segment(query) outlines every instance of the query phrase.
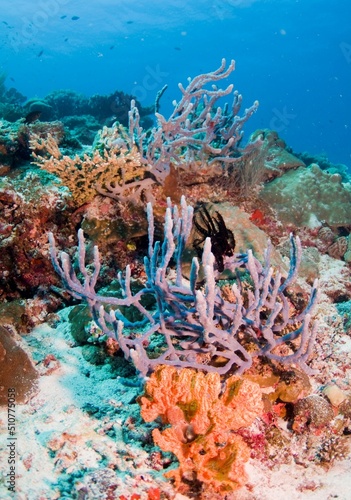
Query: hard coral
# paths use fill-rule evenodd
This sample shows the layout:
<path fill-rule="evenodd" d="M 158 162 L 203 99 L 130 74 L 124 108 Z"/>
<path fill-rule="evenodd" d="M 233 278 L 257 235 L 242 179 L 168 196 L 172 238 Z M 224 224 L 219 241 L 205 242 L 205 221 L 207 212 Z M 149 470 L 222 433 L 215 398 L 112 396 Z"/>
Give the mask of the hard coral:
<path fill-rule="evenodd" d="M 129 151 L 121 150 L 119 146 L 109 149 L 105 149 L 101 152 L 97 149 L 81 157 L 77 155 L 73 158 L 62 154 L 54 137 L 49 134 L 48 138 L 43 142 L 40 137 L 33 135 L 30 141 L 34 163 L 43 169 L 58 176 L 64 185 L 69 188 L 74 202 L 78 207 L 90 201 L 99 193 L 110 197 L 124 203 L 130 201 L 138 200 L 143 194 L 144 189 L 149 188 L 154 182 L 150 179 L 145 178 L 147 167 L 143 163 L 139 152 L 134 147 Z"/>
<path fill-rule="evenodd" d="M 351 194 L 349 187 L 343 183 L 340 175 L 336 174 L 332 175 L 325 171 L 321 170 L 316 163 L 308 167 L 300 167 L 295 170 L 289 170 L 282 176 L 265 185 L 259 195 L 261 200 L 267 202 L 276 213 L 278 218 L 284 225 L 291 224 L 296 227 L 320 228 L 324 223 L 333 229 L 349 225 L 351 214 L 350 204 Z"/>
<path fill-rule="evenodd" d="M 174 367 L 162 365 L 158 367 L 147 382 L 144 395 L 140 400 L 142 416 L 147 423 L 160 416 L 165 424 L 171 425 L 162 432 L 157 428 L 153 432 L 154 441 L 163 451 L 172 451 L 178 458 L 180 465 L 178 469 L 169 471 L 165 476 L 174 478 L 176 486 L 181 492 L 186 490 L 182 479 L 199 481 L 215 492 L 224 494 L 244 485 L 247 479 L 244 467 L 250 455 L 250 451 L 241 436 L 234 432 L 251 424 L 264 411 L 260 387 L 255 383 L 233 375 L 227 380 L 225 392 L 221 394 L 221 381 L 218 373 L 205 373 L 190 369 L 178 370 Z"/>

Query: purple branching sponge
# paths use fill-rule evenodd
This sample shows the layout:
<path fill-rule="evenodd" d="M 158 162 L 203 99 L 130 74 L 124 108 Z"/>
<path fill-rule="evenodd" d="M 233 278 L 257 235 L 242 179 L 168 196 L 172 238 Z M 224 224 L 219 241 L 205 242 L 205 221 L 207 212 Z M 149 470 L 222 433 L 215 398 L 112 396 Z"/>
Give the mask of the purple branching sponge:
<path fill-rule="evenodd" d="M 175 166 L 188 167 L 194 163 L 210 166 L 214 163 L 227 167 L 236 163 L 241 156 L 251 151 L 254 145 L 248 145 L 244 148 L 240 148 L 239 144 L 243 136 L 243 126 L 256 111 L 259 104 L 257 100 L 239 116 L 243 96 L 233 89 L 233 84 L 228 85 L 224 90 L 217 87 L 218 82 L 228 77 L 235 70 L 235 63 L 233 59 L 226 69 L 226 59 L 222 59 L 221 66 L 215 71 L 199 75 L 192 79 L 188 78 L 188 85 L 184 88 L 180 82 L 178 86 L 182 95 L 181 100 L 172 102 L 174 109 L 168 119 L 158 112 L 154 113 L 157 123 L 149 135 L 140 125 L 140 116 L 134 100 L 131 104 L 131 109 L 129 113 L 129 137 L 131 141 L 130 148 L 135 144 L 142 153 L 145 162 L 152 166 L 151 171 L 157 180 L 162 184 L 169 173 L 171 163 Z M 226 105 L 222 108 L 218 104 L 219 99 L 233 94 L 233 100 L 231 106 Z"/>
<path fill-rule="evenodd" d="M 117 340 L 127 359 L 131 359 L 138 371 L 145 375 L 161 364 L 172 365 L 178 367 L 190 367 L 223 374 L 230 370 L 240 374 L 251 366 L 253 357 L 260 356 L 288 365 L 295 364 L 308 373 L 313 371 L 306 365 L 316 336 L 316 323 L 312 324 L 311 318 L 317 301 L 317 282 L 313 285 L 309 301 L 304 311 L 294 317 L 290 317 L 286 289 L 296 278 L 301 256 L 301 246 L 299 238 L 290 237 L 290 269 L 285 280 L 279 272 L 274 272 L 270 264 L 271 244 L 266 250 L 263 265 L 256 259 L 250 250 L 245 254 L 238 254 L 226 258 L 224 267 L 237 273 L 235 282 L 231 287 L 232 300 L 226 300 L 218 285 L 218 273 L 215 268 L 215 260 L 211 250 L 211 240 L 207 238 L 202 255 L 203 281 L 198 280 L 200 264 L 197 258 L 193 258 L 189 280 L 182 276 L 182 254 L 192 226 L 193 211 L 182 196 L 180 212 L 169 200 L 165 217 L 163 242 L 154 241 L 154 223 L 152 205 L 147 206 L 149 246 L 144 262 L 147 279 L 140 290 L 132 292 L 133 280 L 129 266 L 117 275 L 123 293 L 121 298 L 98 295 L 95 289 L 100 269 L 99 248 L 94 247 L 93 271 L 87 270 L 83 230 L 78 231 L 78 264 L 82 281 L 78 277 L 67 254 L 63 251 L 59 262 L 53 234 L 49 234 L 51 259 L 67 290 L 74 298 L 87 300 L 94 319 L 104 334 Z M 138 311 L 138 321 L 132 321 L 124 315 L 126 306 Z M 289 353 L 281 354 L 276 347 L 289 344 Z"/>
<path fill-rule="evenodd" d="M 172 167 L 200 174 L 203 167 L 206 171 L 212 170 L 213 174 L 220 172 L 225 175 L 232 167 L 240 166 L 243 158 L 257 150 L 262 143 L 262 135 L 242 148 L 243 126 L 256 111 L 259 105 L 258 100 L 242 112 L 242 96 L 237 90 L 233 91 L 233 84 L 229 84 L 225 89 L 218 88 L 217 84 L 228 77 L 235 69 L 234 59 L 226 69 L 226 60 L 222 59 L 221 65 L 217 70 L 190 78 L 186 87 L 179 83 L 181 98 L 172 102 L 174 109 L 168 118 L 155 110 L 156 125 L 151 129 L 146 131 L 140 124 L 140 116 L 135 101 L 131 101 L 128 130 L 120 136 L 121 129 L 117 127 L 119 136 L 117 140 L 121 148 L 131 152 L 138 151 L 138 159 L 151 175 L 128 183 L 105 182 L 103 186 L 97 183 L 96 189 L 101 194 L 123 202 L 124 190 L 135 192 L 128 198 L 139 203 L 141 190 L 150 198 L 150 187 L 155 181 L 163 185 Z M 225 97 L 232 97 L 232 103 L 219 107 L 219 101 Z M 163 93 L 165 86 L 159 94 Z"/>

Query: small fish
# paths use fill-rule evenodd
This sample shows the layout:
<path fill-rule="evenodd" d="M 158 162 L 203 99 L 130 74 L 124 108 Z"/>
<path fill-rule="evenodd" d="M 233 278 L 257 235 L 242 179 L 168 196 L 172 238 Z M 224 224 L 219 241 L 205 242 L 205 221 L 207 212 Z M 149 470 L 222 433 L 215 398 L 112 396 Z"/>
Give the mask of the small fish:
<path fill-rule="evenodd" d="M 75 21 L 76 20 L 80 19 L 80 17 L 78 16 L 72 16 L 71 20 Z"/>
<path fill-rule="evenodd" d="M 179 51 L 182 49 L 179 47 L 174 47 L 175 50 Z"/>
<path fill-rule="evenodd" d="M 133 21 L 129 20 L 128 22 L 127 20 L 127 24 L 133 24 Z"/>
<path fill-rule="evenodd" d="M 67 16 L 68 15 L 63 15 L 59 18 L 61 19 L 65 19 Z"/>
<path fill-rule="evenodd" d="M 13 82 L 15 82 L 15 79 L 11 77 L 10 76 L 10 80 Z"/>
<path fill-rule="evenodd" d="M 111 47 L 110 45 L 110 50 L 114 49 L 114 45 L 112 45 Z"/>
<path fill-rule="evenodd" d="M 26 115 L 24 123 L 29 124 L 30 124 L 39 119 L 41 115 L 41 111 L 32 111 Z"/>
<path fill-rule="evenodd" d="M 41 50 L 37 55 L 37 57 L 41 57 L 43 54 L 44 50 Z"/>
<path fill-rule="evenodd" d="M 2 21 L 2 23 L 8 26 L 8 23 L 6 21 Z"/>
<path fill-rule="evenodd" d="M 64 42 L 67 42 L 68 40 L 68 38 L 66 38 L 65 37 Z"/>

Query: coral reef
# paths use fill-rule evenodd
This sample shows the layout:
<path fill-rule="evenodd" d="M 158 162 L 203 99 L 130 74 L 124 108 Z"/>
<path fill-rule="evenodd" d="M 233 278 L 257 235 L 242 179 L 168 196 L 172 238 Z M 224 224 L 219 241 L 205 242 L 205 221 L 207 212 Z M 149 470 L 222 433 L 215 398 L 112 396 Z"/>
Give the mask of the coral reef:
<path fill-rule="evenodd" d="M 108 95 L 101 95 L 97 94 L 89 97 L 70 90 L 56 90 L 51 92 L 42 98 L 34 97 L 28 99 L 13 87 L 7 88 L 5 83 L 7 75 L 3 74 L 0 77 L 0 95 L 1 99 L 0 108 L 0 117 L 13 123 L 29 114 L 28 113 L 37 111 L 41 114 L 40 119 L 44 121 L 50 121 L 61 120 L 64 118 L 79 115 L 92 115 L 99 123 L 101 128 L 107 122 L 111 123 L 117 120 L 124 125 L 128 125 L 128 113 L 133 96 L 118 90 Z M 137 101 L 136 101 L 144 126 L 151 126 L 151 122 L 147 117 L 153 112 L 154 107 L 144 107 Z"/>
<path fill-rule="evenodd" d="M 52 108 L 48 102 L 43 99 L 34 98 L 30 99 L 26 102 L 25 108 L 26 114 L 26 120 L 28 116 L 32 116 L 45 122 L 53 120 L 53 112 Z"/>
<path fill-rule="evenodd" d="M 242 129 L 259 104 L 240 112 L 242 98 L 230 85 L 219 88 L 235 67 L 224 62 L 216 71 L 199 75 L 180 88 L 181 96 L 168 119 L 158 111 L 163 90 L 156 96 L 154 125 L 147 122 L 151 108 L 144 109 L 123 92 L 89 98 L 69 91 L 57 91 L 44 98 L 25 99 L 13 89 L 6 89 L 4 75 L 0 75 L 0 162 L 0 326 L 1 404 L 6 404 L 7 388 L 14 384 L 18 395 L 16 417 L 21 436 L 18 442 L 18 496 L 22 498 L 88 498 L 130 500 L 178 500 L 182 498 L 245 500 L 276 498 L 349 498 L 345 478 L 350 470 L 351 374 L 350 184 L 344 166 L 332 166 L 326 159 L 294 154 L 274 131 L 263 129 L 254 132 L 244 147 Z M 6 453 L 1 441 L 0 469 L 7 470 Z M 9 496 L 0 477 L 0 498 Z M 6 406 L 0 407 L 0 420 L 6 422 Z M 222 105 L 222 100 L 232 96 L 232 105 Z M 78 227 L 78 247 L 72 236 Z M 67 249 L 59 257 L 56 247 Z"/>
<path fill-rule="evenodd" d="M 17 120 L 23 116 L 23 104 L 26 100 L 26 97 L 13 87 L 7 88 L 5 82 L 7 78 L 6 73 L 1 73 L 0 76 L 0 117 L 7 121 L 13 122 Z"/>
<path fill-rule="evenodd" d="M 117 91 L 109 95 L 96 95 L 88 97 L 69 90 L 54 91 L 43 98 L 34 97 L 27 99 L 14 88 L 7 89 L 5 84 L 6 74 L 1 74 L 0 79 L 0 119 L 0 163 L 0 175 L 6 173 L 8 169 L 2 166 L 18 167 L 30 159 L 29 141 L 33 139 L 32 134 L 39 134 L 42 139 L 44 135 L 52 134 L 62 147 L 67 149 L 64 153 L 72 155 L 72 151 L 82 153 L 82 144 L 87 145 L 93 143 L 96 132 L 106 124 L 110 125 L 117 120 L 124 125 L 128 126 L 128 113 L 133 96 Z M 153 107 L 145 108 L 138 102 L 134 101 L 144 126 L 149 127 L 153 122 L 147 117 L 153 111 Z M 62 133 L 60 137 L 55 133 L 60 126 Z M 70 130 L 67 127 L 63 133 L 63 122 Z M 63 135 L 65 140 L 61 141 Z"/>
<path fill-rule="evenodd" d="M 326 154 L 313 155 L 305 151 L 302 153 L 298 153 L 294 152 L 294 155 L 303 161 L 306 166 L 309 166 L 313 164 L 317 164 L 322 170 L 326 171 L 331 174 L 338 174 L 342 177 L 342 182 L 348 183 L 350 179 L 349 178 L 348 167 L 344 164 L 335 164 L 331 162 L 328 158 Z"/>
<path fill-rule="evenodd" d="M 330 404 L 323 397 L 313 394 L 301 399 L 294 405 L 294 417 L 293 430 L 296 432 L 301 432 L 306 429 L 307 426 L 315 430 L 330 423 L 334 416 L 334 413 Z"/>
<path fill-rule="evenodd" d="M 85 115 L 71 115 L 66 117 L 62 117 L 61 120 L 64 125 L 71 133 L 73 138 L 79 142 L 79 145 L 87 146 L 88 145 L 93 144 L 96 135 L 101 128 L 101 123 L 92 115 L 83 114 Z"/>
<path fill-rule="evenodd" d="M 32 138 L 39 137 L 43 142 L 50 136 L 54 137 L 58 144 L 64 143 L 65 133 L 61 122 L 56 122 L 46 123 L 36 122 L 29 124 L 24 123 L 24 120 L 20 120 L 14 123 L 3 121 L 0 122 L 0 161 L 2 165 L 0 168 L 0 176 L 9 171 L 9 167 L 14 167 L 24 163 L 30 159 L 30 148 L 29 144 Z"/>
<path fill-rule="evenodd" d="M 117 120 L 126 127 L 128 123 L 128 113 L 133 96 L 126 94 L 121 91 L 116 91 L 108 95 L 102 95 L 96 94 L 90 97 L 75 92 L 70 90 L 57 90 L 48 94 L 43 100 L 52 109 L 51 119 L 61 120 L 65 117 L 71 117 L 77 115 L 90 115 L 95 117 L 101 125 L 105 124 L 107 119 L 111 122 Z M 153 107 L 144 108 L 137 100 L 136 103 L 141 117 L 144 118 L 153 112 Z M 145 125 L 151 125 L 146 120 Z"/>
<path fill-rule="evenodd" d="M 94 184 L 92 177 L 92 165 L 96 171 L 95 189 L 100 193 L 113 198 L 121 202 L 134 201 L 140 202 L 141 192 L 148 193 L 155 181 L 163 186 L 172 169 L 195 173 L 204 169 L 210 171 L 212 176 L 216 177 L 219 171 L 227 171 L 232 168 L 254 149 L 258 147 L 261 139 L 257 139 L 245 148 L 239 147 L 243 134 L 242 127 L 257 109 L 258 101 L 246 110 L 241 118 L 238 114 L 241 107 L 242 97 L 236 90 L 233 95 L 233 103 L 230 111 L 216 106 L 219 99 L 232 93 L 233 85 L 229 85 L 225 90 L 214 88 L 210 91 L 205 85 L 225 79 L 234 69 L 234 60 L 225 70 L 226 62 L 223 58 L 221 67 L 214 72 L 200 75 L 189 82 L 188 87 L 179 86 L 183 96 L 178 103 L 174 103 L 174 111 L 168 119 L 156 111 L 157 125 L 149 132 L 143 129 L 140 122 L 141 116 L 136 101 L 132 99 L 128 113 L 128 131 L 119 122 L 109 129 L 105 127 L 96 137 L 90 156 L 85 155 L 80 158 L 61 157 L 60 151 L 52 142 L 47 149 L 50 157 L 41 160 L 35 152 L 40 149 L 40 143 L 33 138 L 30 143 L 36 163 L 51 172 L 56 171 L 66 185 L 70 188 L 77 203 L 83 203 L 93 198 Z M 128 175 L 124 157 L 128 153 L 135 156 L 139 151 L 140 155 L 137 163 L 150 173 L 147 178 L 138 171 Z M 86 196 L 82 200 L 78 195 L 76 186 L 81 187 L 85 177 L 89 180 L 85 188 Z M 117 161 L 115 178 L 113 174 L 114 160 Z M 127 187 L 128 196 L 123 195 Z M 100 155 L 106 161 L 100 162 Z M 120 169 L 123 175 L 117 176 Z M 123 187 L 132 179 L 128 186 Z"/>
<path fill-rule="evenodd" d="M 258 185 L 260 184 L 281 176 L 287 171 L 291 169 L 297 169 L 298 167 L 305 166 L 304 162 L 294 155 L 289 151 L 285 142 L 278 135 L 275 131 L 267 129 L 262 130 L 258 129 L 249 138 L 249 143 L 255 143 L 258 138 L 261 142 L 260 149 L 260 156 L 263 161 L 255 163 L 257 164 L 251 167 L 251 169 L 256 171 L 256 178 L 254 182 L 245 180 L 245 174 L 239 184 Z M 250 164 L 246 167 L 249 168 Z"/>

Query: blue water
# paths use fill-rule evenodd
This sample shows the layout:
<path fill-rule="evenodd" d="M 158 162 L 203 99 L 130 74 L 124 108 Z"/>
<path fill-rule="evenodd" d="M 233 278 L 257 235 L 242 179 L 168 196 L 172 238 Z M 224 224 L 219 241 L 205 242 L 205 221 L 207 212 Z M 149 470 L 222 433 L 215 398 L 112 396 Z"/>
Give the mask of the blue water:
<path fill-rule="evenodd" d="M 179 98 L 177 82 L 186 83 L 187 77 L 214 70 L 219 66 L 222 57 L 236 60 L 236 70 L 229 79 L 244 97 L 244 107 L 259 99 L 261 108 L 245 127 L 246 139 L 255 128 L 275 128 L 295 151 L 307 151 L 313 154 L 326 154 L 333 163 L 345 163 L 351 169 L 351 4 L 349 0 L 204 0 L 188 2 L 181 0 L 42 0 L 38 1 L 18 0 L 6 1 L 0 0 L 1 70 L 8 73 L 7 86 L 14 86 L 27 97 L 43 96 L 55 89 L 70 89 L 90 95 L 97 93 L 111 93 L 118 89 L 135 95 L 144 106 L 152 104 L 159 89 L 165 84 L 170 85 L 161 102 L 161 112 L 167 115 L 172 109 L 172 100 Z"/>

